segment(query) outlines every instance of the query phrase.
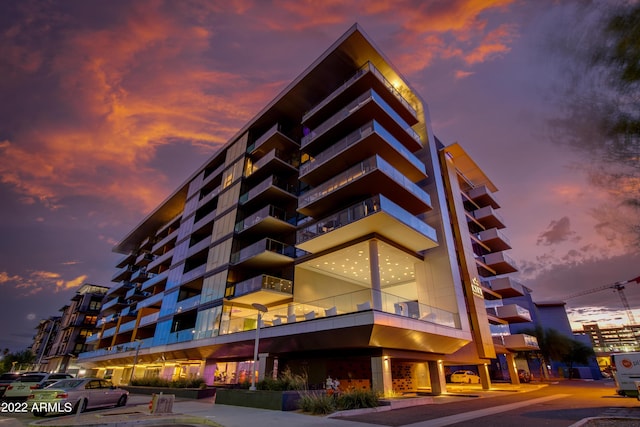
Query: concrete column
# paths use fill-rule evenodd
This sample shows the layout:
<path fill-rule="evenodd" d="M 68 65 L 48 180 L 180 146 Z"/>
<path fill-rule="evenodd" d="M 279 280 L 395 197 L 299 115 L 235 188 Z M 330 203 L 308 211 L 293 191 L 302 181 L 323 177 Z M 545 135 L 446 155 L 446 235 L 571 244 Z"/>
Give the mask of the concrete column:
<path fill-rule="evenodd" d="M 373 309 L 377 310 L 382 311 L 382 301 L 380 277 L 377 240 L 373 239 L 369 241 L 369 258 L 371 278 L 372 294 Z"/>
<path fill-rule="evenodd" d="M 261 381 L 265 379 L 265 374 L 267 374 L 267 366 L 269 353 L 259 353 L 258 356 L 258 381 Z M 269 376 L 272 372 L 268 372 Z"/>
<path fill-rule="evenodd" d="M 488 365 L 486 364 L 479 364 L 477 366 L 480 378 L 480 382 L 482 386 L 482 389 L 487 390 L 489 390 L 491 386 L 491 382 L 488 369 Z"/>
<path fill-rule="evenodd" d="M 442 361 L 427 361 L 428 365 L 431 388 L 431 392 L 435 395 L 439 395 L 447 391 L 446 388 L 446 378 L 444 370 L 444 366 Z"/>
<path fill-rule="evenodd" d="M 519 385 L 520 383 L 517 371 L 517 369 L 515 361 L 515 355 L 512 353 L 508 353 L 504 356 L 506 356 L 506 361 L 509 374 L 509 375 L 511 379 L 511 383 L 515 385 Z"/>
<path fill-rule="evenodd" d="M 372 383 L 372 390 L 382 393 L 386 396 L 390 395 L 393 390 L 391 367 L 391 359 L 387 356 L 382 357 L 371 357 Z"/>

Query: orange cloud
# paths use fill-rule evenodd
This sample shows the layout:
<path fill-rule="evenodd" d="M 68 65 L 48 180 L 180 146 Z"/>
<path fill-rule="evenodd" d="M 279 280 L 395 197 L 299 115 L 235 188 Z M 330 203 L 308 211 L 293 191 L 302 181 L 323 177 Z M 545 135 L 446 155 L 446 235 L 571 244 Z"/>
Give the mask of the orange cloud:
<path fill-rule="evenodd" d="M 20 296 L 27 297 L 46 290 L 56 293 L 66 290 L 78 287 L 85 283 L 88 275 L 81 275 L 70 280 L 66 280 L 58 273 L 46 271 L 32 271 L 26 278 L 18 275 L 10 275 L 6 272 L 0 272 L 0 285 L 5 286 L 12 286 L 14 290 L 18 291 Z"/>

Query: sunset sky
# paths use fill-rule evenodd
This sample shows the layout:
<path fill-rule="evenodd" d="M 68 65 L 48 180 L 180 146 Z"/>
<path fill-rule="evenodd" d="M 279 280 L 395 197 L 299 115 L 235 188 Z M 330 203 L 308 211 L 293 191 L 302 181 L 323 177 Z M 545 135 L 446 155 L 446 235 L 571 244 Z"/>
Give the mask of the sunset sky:
<path fill-rule="evenodd" d="M 532 289 L 535 301 L 556 300 L 573 293 L 640 276 L 640 253 L 618 225 L 622 216 L 637 222 L 640 214 L 617 209 L 617 192 L 596 183 L 590 173 L 601 166 L 588 152 L 564 144 L 553 120 L 561 114 L 564 90 L 571 82 L 565 66 L 571 59 L 559 53 L 569 33 L 582 24 L 583 13 L 574 2 L 507 0 L 363 1 L 241 0 L 213 1 L 25 1 L 0 1 L 0 347 L 19 351 L 30 345 L 39 320 L 56 314 L 83 282 L 109 286 L 119 256 L 110 250 L 132 228 L 356 21 L 428 103 L 434 132 L 446 144 L 458 141 L 495 182 L 513 249 L 508 253 L 520 266 L 519 279 Z M 567 301 L 574 327 L 581 321 L 600 321 L 601 325 L 627 322 L 618 294 L 608 289 Z M 640 321 L 640 284 L 629 284 L 626 294 Z"/>

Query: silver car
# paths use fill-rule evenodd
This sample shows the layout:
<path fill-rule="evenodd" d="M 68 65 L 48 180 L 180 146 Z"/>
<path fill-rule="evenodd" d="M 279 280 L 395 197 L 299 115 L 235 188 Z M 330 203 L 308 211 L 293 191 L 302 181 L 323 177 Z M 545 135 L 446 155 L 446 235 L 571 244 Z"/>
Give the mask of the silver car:
<path fill-rule="evenodd" d="M 27 401 L 31 412 L 36 416 L 43 416 L 49 413 L 67 413 L 82 412 L 87 409 L 116 406 L 122 406 L 126 404 L 129 392 L 116 387 L 109 381 L 96 378 L 81 378 L 79 379 L 68 379 L 57 382 L 41 390 L 34 390 L 29 396 Z"/>
<path fill-rule="evenodd" d="M 4 398 L 10 400 L 26 399 L 33 390 L 43 388 L 50 383 L 47 381 L 52 380 L 58 381 L 63 379 L 72 378 L 72 375 L 65 373 L 54 373 L 50 374 L 45 372 L 31 372 L 23 374 L 17 379 L 8 385 L 5 391 Z"/>

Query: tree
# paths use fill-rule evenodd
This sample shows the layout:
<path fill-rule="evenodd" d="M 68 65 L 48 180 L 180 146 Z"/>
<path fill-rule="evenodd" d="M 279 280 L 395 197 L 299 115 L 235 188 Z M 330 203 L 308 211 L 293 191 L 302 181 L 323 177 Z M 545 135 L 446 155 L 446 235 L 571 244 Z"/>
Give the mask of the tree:
<path fill-rule="evenodd" d="M 12 353 L 6 353 L 3 358 L 0 362 L 0 372 L 9 372 L 15 366 L 28 365 L 32 364 L 35 360 L 35 356 L 31 350 L 28 349 Z"/>
<path fill-rule="evenodd" d="M 595 356 L 593 349 L 579 341 L 575 340 L 571 340 L 569 350 L 562 358 L 561 360 L 567 365 L 569 373 L 569 379 L 573 379 L 573 370 L 574 364 L 587 365 L 591 357 Z"/>
<path fill-rule="evenodd" d="M 564 61 L 564 90 L 559 91 L 562 113 L 550 121 L 557 141 L 575 148 L 589 157 L 587 163 L 579 167 L 586 171 L 591 184 L 607 191 L 613 203 L 607 203 L 594 209 L 594 215 L 600 224 L 600 229 L 609 238 L 627 243 L 630 248 L 638 248 L 640 241 L 640 137 L 640 2 L 611 2 L 593 1 L 582 3 L 573 3 L 574 13 L 569 15 L 573 23 L 561 26 L 564 30 L 564 39 L 561 33 L 555 34 L 552 50 L 557 54 L 556 60 Z"/>

